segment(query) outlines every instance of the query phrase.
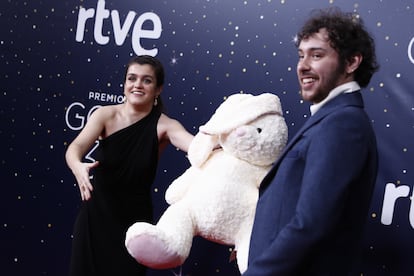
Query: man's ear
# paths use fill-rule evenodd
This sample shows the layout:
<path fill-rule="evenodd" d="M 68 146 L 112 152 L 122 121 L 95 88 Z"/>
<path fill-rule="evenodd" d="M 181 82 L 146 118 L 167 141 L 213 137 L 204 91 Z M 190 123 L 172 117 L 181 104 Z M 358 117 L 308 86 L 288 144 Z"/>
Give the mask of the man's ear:
<path fill-rule="evenodd" d="M 354 55 L 347 61 L 346 70 L 347 74 L 352 74 L 358 68 L 361 63 L 363 58 L 361 53 L 358 53 Z"/>

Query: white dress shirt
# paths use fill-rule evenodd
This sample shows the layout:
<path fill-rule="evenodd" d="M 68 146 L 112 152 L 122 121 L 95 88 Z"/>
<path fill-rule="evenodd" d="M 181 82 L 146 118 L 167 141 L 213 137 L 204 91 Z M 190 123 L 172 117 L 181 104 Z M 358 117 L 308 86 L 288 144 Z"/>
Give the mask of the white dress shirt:
<path fill-rule="evenodd" d="M 336 97 L 337 96 L 343 93 L 351 93 L 357 91 L 361 89 L 359 85 L 356 81 L 352 81 L 343 84 L 333 89 L 324 100 L 316 104 L 311 105 L 310 108 L 311 115 L 313 115 L 324 105 L 329 101 Z"/>

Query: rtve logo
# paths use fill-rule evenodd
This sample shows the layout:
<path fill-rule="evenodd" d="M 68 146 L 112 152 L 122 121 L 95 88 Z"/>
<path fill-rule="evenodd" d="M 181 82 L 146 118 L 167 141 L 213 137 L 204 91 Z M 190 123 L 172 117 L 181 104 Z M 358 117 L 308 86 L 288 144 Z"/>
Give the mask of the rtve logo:
<path fill-rule="evenodd" d="M 76 41 L 81 43 L 84 39 L 87 20 L 94 18 L 94 38 L 97 43 L 101 45 L 109 44 L 110 38 L 102 33 L 104 21 L 110 17 L 112 25 L 114 38 L 116 45 L 120 46 L 123 45 L 137 14 L 135 11 L 129 11 L 122 25 L 120 21 L 119 11 L 115 10 L 110 11 L 105 8 L 105 0 L 98 0 L 96 10 L 93 8 L 86 9 L 81 7 L 79 11 L 76 32 Z M 138 16 L 132 29 L 131 43 L 134 51 L 137 55 L 147 55 L 156 56 L 158 52 L 158 48 L 146 49 L 141 45 L 141 39 L 159 39 L 162 31 L 162 26 L 160 18 L 157 14 L 150 12 L 146 12 Z M 143 29 L 143 25 L 146 21 L 150 21 L 152 24 L 152 29 Z"/>

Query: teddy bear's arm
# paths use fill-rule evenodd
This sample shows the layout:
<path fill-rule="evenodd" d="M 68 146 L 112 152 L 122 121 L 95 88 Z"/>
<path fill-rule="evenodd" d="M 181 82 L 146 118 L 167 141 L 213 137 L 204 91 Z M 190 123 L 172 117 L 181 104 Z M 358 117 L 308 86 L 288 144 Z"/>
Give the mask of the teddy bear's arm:
<path fill-rule="evenodd" d="M 166 191 L 165 195 L 165 199 L 170 206 L 183 198 L 184 198 L 191 184 L 196 178 L 197 173 L 198 169 L 193 167 L 191 167 L 185 171 L 182 175 L 174 180 L 169 186 Z"/>

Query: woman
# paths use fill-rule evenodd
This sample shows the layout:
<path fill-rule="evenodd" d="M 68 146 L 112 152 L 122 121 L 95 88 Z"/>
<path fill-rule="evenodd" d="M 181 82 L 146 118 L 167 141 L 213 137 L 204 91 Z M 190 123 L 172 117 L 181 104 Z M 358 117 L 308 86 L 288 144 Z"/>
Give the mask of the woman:
<path fill-rule="evenodd" d="M 83 203 L 75 224 L 70 273 L 75 276 L 91 275 L 145 275 L 145 268 L 137 263 L 128 253 L 124 245 L 125 233 L 128 227 L 137 221 L 152 221 L 151 185 L 155 177 L 159 154 L 169 142 L 186 153 L 193 136 L 179 122 L 162 113 L 162 105 L 160 97 L 164 81 L 164 70 L 162 64 L 156 59 L 150 56 L 139 56 L 132 59 L 127 66 L 124 85 L 125 102 L 121 104 L 105 106 L 98 109 L 92 114 L 84 128 L 69 146 L 66 153 L 66 160 L 77 181 Z M 83 157 L 98 138 L 99 146 L 96 152 L 96 161 L 92 163 L 82 163 Z M 90 181 L 90 172 L 94 168 L 93 185 Z"/>

